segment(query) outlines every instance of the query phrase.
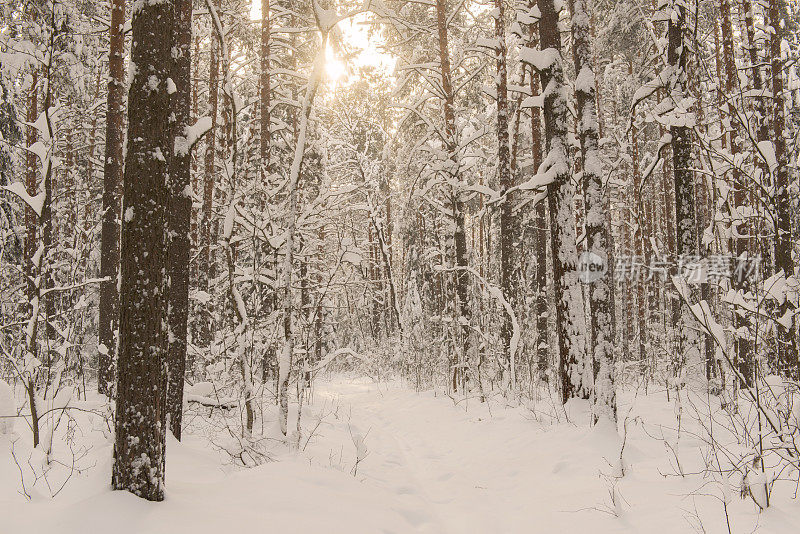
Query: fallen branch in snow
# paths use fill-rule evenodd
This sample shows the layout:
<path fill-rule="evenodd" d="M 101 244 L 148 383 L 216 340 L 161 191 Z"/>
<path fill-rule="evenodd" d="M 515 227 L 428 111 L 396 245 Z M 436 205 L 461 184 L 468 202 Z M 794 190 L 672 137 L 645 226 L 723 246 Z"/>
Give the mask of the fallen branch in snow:
<path fill-rule="evenodd" d="M 186 402 L 195 403 L 208 407 L 213 408 L 232 409 L 238 406 L 240 401 L 236 398 L 217 399 L 207 396 L 188 394 L 186 397 Z"/>

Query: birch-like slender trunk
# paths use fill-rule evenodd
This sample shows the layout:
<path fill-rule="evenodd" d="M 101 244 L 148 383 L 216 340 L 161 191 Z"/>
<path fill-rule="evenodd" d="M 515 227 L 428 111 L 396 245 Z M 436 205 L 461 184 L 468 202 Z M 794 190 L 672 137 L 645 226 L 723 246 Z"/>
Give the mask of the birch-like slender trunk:
<path fill-rule="evenodd" d="M 322 45 L 306 88 L 306 92 L 302 103 L 299 128 L 288 184 L 289 219 L 284 246 L 283 284 L 282 297 L 284 344 L 279 360 L 278 385 L 278 403 L 279 409 L 278 422 L 280 432 L 286 437 L 288 425 L 288 397 L 289 381 L 293 358 L 294 342 L 292 319 L 293 308 L 292 299 L 292 275 L 294 240 L 296 229 L 298 198 L 298 183 L 305 151 L 308 123 L 314 100 L 324 71 L 325 51 L 328 39 L 327 30 L 322 30 Z"/>

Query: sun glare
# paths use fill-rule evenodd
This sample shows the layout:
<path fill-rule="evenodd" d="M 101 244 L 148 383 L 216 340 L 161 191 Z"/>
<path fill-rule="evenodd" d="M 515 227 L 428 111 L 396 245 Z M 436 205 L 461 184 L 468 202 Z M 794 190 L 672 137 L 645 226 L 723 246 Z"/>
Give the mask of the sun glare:
<path fill-rule="evenodd" d="M 335 52 L 330 46 L 326 48 L 325 55 L 326 62 L 325 71 L 325 80 L 334 85 L 342 84 L 357 78 L 361 67 L 374 67 L 389 73 L 394 70 L 395 60 L 391 55 L 379 50 L 379 39 L 369 34 L 366 22 L 369 17 L 365 14 L 360 14 L 350 19 L 344 20 L 338 25 L 342 35 L 342 42 L 349 54 L 349 69 L 347 64 L 336 56 Z M 261 19 L 261 0 L 251 0 L 250 9 L 250 17 L 254 22 Z"/>
<path fill-rule="evenodd" d="M 330 46 L 327 46 L 325 52 L 325 73 L 327 80 L 336 83 L 343 80 L 347 74 L 347 68 L 345 64 L 336 57 Z"/>

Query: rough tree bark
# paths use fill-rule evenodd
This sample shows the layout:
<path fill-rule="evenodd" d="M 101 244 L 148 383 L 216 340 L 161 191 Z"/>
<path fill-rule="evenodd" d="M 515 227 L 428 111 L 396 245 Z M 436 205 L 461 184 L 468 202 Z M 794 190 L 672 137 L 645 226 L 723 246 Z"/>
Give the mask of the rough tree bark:
<path fill-rule="evenodd" d="M 730 4 L 729 0 L 721 0 L 720 5 L 723 53 L 723 58 L 725 69 L 725 93 L 727 100 L 725 107 L 727 111 L 727 133 L 729 150 L 734 159 L 740 151 L 737 130 L 741 127 L 734 100 L 738 83 L 738 73 L 735 60 Z M 732 216 L 735 222 L 733 239 L 735 242 L 732 247 L 740 261 L 748 253 L 748 238 L 751 226 L 742 215 L 747 207 L 748 201 L 747 197 L 748 185 L 743 182 L 741 172 L 734 165 L 731 172 L 734 191 L 733 198 L 733 206 L 736 211 Z M 753 368 L 749 341 L 744 335 L 735 337 L 735 362 L 744 381 L 741 387 L 753 387 Z M 747 330 L 749 322 L 742 312 L 734 312 L 735 327 L 737 331 Z M 732 288 L 743 292 L 747 292 L 747 280 L 734 277 L 732 281 Z"/>
<path fill-rule="evenodd" d="M 573 57 L 576 75 L 575 88 L 577 122 L 582 162 L 585 218 L 586 252 L 603 260 L 607 268 L 606 275 L 593 281 L 589 292 L 591 348 L 593 352 L 592 366 L 593 376 L 592 396 L 594 409 L 593 422 L 603 417 L 616 422 L 616 402 L 613 367 L 613 313 L 611 297 L 613 290 L 613 282 L 605 218 L 605 201 L 603 192 L 602 169 L 599 154 L 599 125 L 596 104 L 596 78 L 592 65 L 590 14 L 592 0 L 572 0 L 571 10 L 572 18 Z"/>
<path fill-rule="evenodd" d="M 167 184 L 169 159 L 172 152 L 168 82 L 170 74 L 173 24 L 175 3 L 169 0 L 141 0 L 134 4 L 132 16 L 132 45 L 131 60 L 135 68 L 129 91 L 128 138 L 123 184 L 125 204 L 121 238 L 120 335 L 117 381 L 116 434 L 111 486 L 118 490 L 127 490 L 147 500 L 159 501 L 164 499 L 164 459 L 166 435 L 166 374 L 165 370 L 166 334 L 164 324 L 165 300 L 165 214 L 168 197 Z"/>
<path fill-rule="evenodd" d="M 510 157 L 507 83 L 507 54 L 504 24 L 505 15 L 504 0 L 494 0 L 495 9 L 493 13 L 495 28 L 496 87 L 498 156 L 498 175 L 501 194 L 505 194 L 513 186 Z M 505 299 L 515 307 L 513 284 L 514 269 L 513 252 L 514 233 L 513 206 L 511 196 L 506 196 L 500 207 L 500 286 Z M 515 373 L 510 351 L 512 332 L 511 317 L 505 313 L 501 329 L 501 337 L 504 342 L 505 360 L 504 365 L 513 384 L 515 380 Z"/>
<path fill-rule="evenodd" d="M 534 209 L 535 241 L 535 258 L 536 267 L 534 285 L 537 340 L 536 354 L 538 375 L 542 380 L 547 380 L 548 359 L 548 313 L 547 290 L 547 229 L 546 206 L 544 202 L 538 202 Z M 530 108 L 531 120 L 532 165 L 534 172 L 538 172 L 543 160 L 541 126 L 541 114 L 539 106 Z M 530 87 L 531 95 L 540 95 L 540 90 L 539 78 L 535 75 L 535 69 L 530 67 Z M 538 22 L 532 25 L 530 43 L 532 47 L 539 38 Z M 528 7 L 532 10 L 536 5 L 536 0 L 530 0 Z"/>
<path fill-rule="evenodd" d="M 167 272 L 169 283 L 167 294 L 167 312 L 168 334 L 167 367 L 168 372 L 167 403 L 170 431 L 180 441 L 181 435 L 184 377 L 186 367 L 190 251 L 190 229 L 192 214 L 191 183 L 191 148 L 188 144 L 191 100 L 191 48 L 192 26 L 192 0 L 175 0 L 175 14 L 173 38 L 175 55 L 171 67 L 171 77 L 175 87 L 171 100 L 175 121 L 172 125 L 173 155 L 169 162 L 169 196 L 166 222 L 168 246 L 167 251 Z"/>
<path fill-rule="evenodd" d="M 454 105 L 454 94 L 449 53 L 446 0 L 436 0 L 436 10 L 440 67 L 446 149 L 452 177 L 455 183 L 459 181 L 459 167 L 457 150 Z M 451 205 L 454 224 L 454 241 L 456 270 L 455 275 L 455 283 L 462 325 L 461 331 L 463 339 L 463 353 L 465 361 L 469 351 L 470 328 L 469 323 L 471 318 L 468 287 L 469 275 L 465 268 L 468 266 L 465 224 L 465 208 L 459 190 L 453 190 L 451 196 Z M 460 367 L 456 367 L 453 371 L 453 389 L 463 377 L 459 371 Z"/>
<path fill-rule="evenodd" d="M 559 11 L 554 0 L 538 0 L 538 6 L 541 13 L 539 24 L 542 61 L 537 66 L 543 87 L 545 134 L 547 155 L 539 172 L 547 172 L 553 180 L 547 186 L 550 217 L 551 246 L 553 254 L 553 284 L 556 297 L 556 330 L 558 341 L 559 368 L 562 402 L 575 397 L 588 398 L 588 390 L 585 378 L 585 333 L 584 304 L 577 271 L 576 235 L 573 204 L 575 193 L 569 164 L 568 119 L 569 115 L 566 97 L 566 87 L 561 59 L 561 39 L 559 27 Z"/>
<path fill-rule="evenodd" d="M 114 364 L 117 347 L 117 331 L 119 315 L 119 297 L 117 285 L 119 262 L 119 226 L 123 162 L 125 97 L 124 44 L 125 0 L 113 0 L 111 7 L 111 19 L 109 31 L 109 71 L 106 122 L 106 138 L 103 185 L 103 207 L 101 237 L 101 277 L 109 277 L 108 281 L 100 284 L 98 339 L 99 344 L 98 375 L 98 392 L 110 396 L 114 377 Z"/>
<path fill-rule="evenodd" d="M 777 164 L 774 171 L 775 189 L 774 201 L 776 214 L 775 223 L 775 271 L 783 271 L 786 277 L 794 276 L 794 261 L 792 257 L 792 226 L 790 206 L 789 177 L 789 156 L 786 145 L 784 108 L 783 63 L 781 52 L 781 43 L 785 36 L 785 21 L 781 20 L 786 10 L 782 0 L 769 0 L 769 22 L 772 29 L 770 43 L 771 69 L 773 101 L 772 116 L 774 151 Z M 790 317 L 788 327 L 784 321 L 777 321 L 778 345 L 778 361 L 780 373 L 793 380 L 800 378 L 800 372 L 794 320 L 789 314 L 793 313 L 792 305 L 787 298 L 778 310 L 781 317 Z"/>
<path fill-rule="evenodd" d="M 670 125 L 673 176 L 675 196 L 676 252 L 679 258 L 687 259 L 697 256 L 699 251 L 696 227 L 696 213 L 694 203 L 694 181 L 692 168 L 691 129 L 685 120 L 680 123 Z M 674 103 L 682 103 L 687 91 L 687 68 L 688 44 L 684 37 L 686 29 L 686 7 L 683 0 L 673 0 L 666 7 L 671 10 L 667 31 L 667 58 L 671 71 L 670 101 Z M 674 308 L 675 316 L 673 321 L 677 328 L 677 351 L 676 374 L 683 368 L 690 354 L 699 351 L 698 338 L 692 326 L 692 316 L 686 303 Z M 688 109 L 680 112 L 688 114 Z"/>
<path fill-rule="evenodd" d="M 220 47 L 217 39 L 212 38 L 210 51 L 208 110 L 212 123 L 211 129 L 206 136 L 206 151 L 204 161 L 204 179 L 200 229 L 199 280 L 199 288 L 203 291 L 209 292 L 210 279 L 215 275 L 215 260 L 212 251 L 212 214 L 215 184 L 216 144 L 217 121 L 219 102 L 219 54 Z M 211 342 L 211 318 L 203 317 L 200 321 L 200 343 L 207 343 Z"/>

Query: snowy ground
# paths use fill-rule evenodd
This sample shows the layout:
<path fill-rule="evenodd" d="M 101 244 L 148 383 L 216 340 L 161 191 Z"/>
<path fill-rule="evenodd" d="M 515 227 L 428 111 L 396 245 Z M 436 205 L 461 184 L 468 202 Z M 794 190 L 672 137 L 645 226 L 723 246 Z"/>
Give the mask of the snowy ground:
<path fill-rule="evenodd" d="M 94 430 L 76 430 L 73 447 L 89 449 L 77 462 L 80 469 L 55 498 L 41 480 L 27 490 L 33 498 L 28 504 L 20 493 L 20 473 L 9 452 L 9 439 L 0 436 L 0 534 L 119 532 L 123 533 L 320 532 L 343 533 L 505 533 L 728 532 L 722 499 L 727 495 L 731 532 L 795 533 L 800 531 L 800 506 L 788 484 L 775 488 L 772 506 L 760 515 L 751 499 L 741 500 L 733 480 L 728 488 L 721 481 L 698 473 L 706 447 L 692 435 L 690 418 L 684 414 L 682 437 L 675 440 L 675 404 L 666 402 L 663 392 L 620 396 L 620 418 L 628 419 L 623 478 L 618 478 L 621 439 L 608 428 L 587 429 L 585 406 L 570 406 L 570 421 L 553 419 L 558 412 L 546 398 L 532 407 L 505 407 L 496 402 L 458 401 L 428 392 L 418 394 L 400 384 L 340 377 L 316 382 L 313 400 L 304 412 L 305 430 L 300 452 L 276 453 L 275 461 L 250 469 L 234 468 L 199 432 L 168 444 L 166 502 L 151 504 L 125 493 L 109 491 L 111 443 L 108 432 L 96 420 Z M 15 455 L 22 464 L 40 461 L 18 441 Z"/>

